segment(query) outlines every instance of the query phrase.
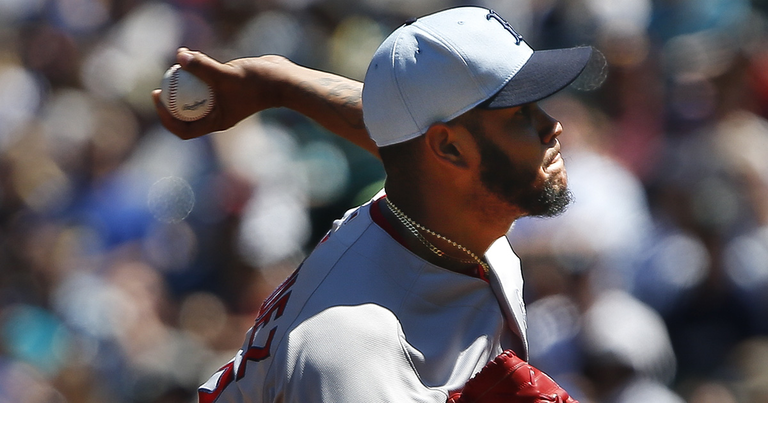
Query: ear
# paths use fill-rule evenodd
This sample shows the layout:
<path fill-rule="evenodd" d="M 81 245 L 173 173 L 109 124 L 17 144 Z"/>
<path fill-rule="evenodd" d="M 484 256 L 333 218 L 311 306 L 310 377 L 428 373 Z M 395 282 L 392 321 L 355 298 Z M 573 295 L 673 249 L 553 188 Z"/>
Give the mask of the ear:
<path fill-rule="evenodd" d="M 473 139 L 466 129 L 457 125 L 451 125 L 444 123 L 434 123 L 427 131 L 424 136 L 424 140 L 429 154 L 436 160 L 444 164 L 448 164 L 454 167 L 464 169 L 468 168 L 471 164 L 472 158 Z"/>

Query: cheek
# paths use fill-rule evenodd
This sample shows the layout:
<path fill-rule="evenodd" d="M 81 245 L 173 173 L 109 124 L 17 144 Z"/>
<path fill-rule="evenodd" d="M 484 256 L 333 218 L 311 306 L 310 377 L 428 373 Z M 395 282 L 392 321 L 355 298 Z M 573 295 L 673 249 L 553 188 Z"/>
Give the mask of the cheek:
<path fill-rule="evenodd" d="M 508 151 L 505 152 L 510 159 L 514 161 L 515 165 L 519 167 L 524 167 L 532 172 L 536 170 L 545 171 L 543 166 L 544 160 L 544 153 L 541 145 L 537 142 L 533 145 L 529 143 L 524 143 L 518 142 L 517 145 L 510 146 Z"/>

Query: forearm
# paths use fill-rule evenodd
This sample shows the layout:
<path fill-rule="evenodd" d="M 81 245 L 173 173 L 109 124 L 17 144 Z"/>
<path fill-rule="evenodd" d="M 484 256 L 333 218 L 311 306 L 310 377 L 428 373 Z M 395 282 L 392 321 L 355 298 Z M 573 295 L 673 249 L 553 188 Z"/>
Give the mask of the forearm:
<path fill-rule="evenodd" d="M 311 119 L 330 131 L 348 140 L 378 157 L 378 148 L 369 135 L 363 121 L 362 101 L 361 97 L 363 84 L 357 81 L 329 73 L 306 68 L 294 64 L 287 68 L 281 100 L 281 105 L 302 114 Z"/>

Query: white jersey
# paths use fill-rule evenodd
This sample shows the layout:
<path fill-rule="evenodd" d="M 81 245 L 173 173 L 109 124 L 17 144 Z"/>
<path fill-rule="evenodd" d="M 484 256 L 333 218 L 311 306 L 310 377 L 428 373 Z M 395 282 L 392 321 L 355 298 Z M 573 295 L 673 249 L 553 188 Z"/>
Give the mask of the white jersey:
<path fill-rule="evenodd" d="M 372 201 L 345 214 L 292 275 L 264 302 L 254 325 L 247 334 L 243 347 L 231 361 L 212 376 L 199 390 L 200 402 L 445 402 L 451 393 L 461 390 L 466 382 L 487 363 L 505 349 L 512 348 L 523 358 L 527 357 L 520 263 L 503 236 L 485 254 L 493 270 L 491 275 L 472 276 L 450 271 L 427 262 L 407 249 L 382 215 L 376 202 L 383 197 L 383 190 Z"/>

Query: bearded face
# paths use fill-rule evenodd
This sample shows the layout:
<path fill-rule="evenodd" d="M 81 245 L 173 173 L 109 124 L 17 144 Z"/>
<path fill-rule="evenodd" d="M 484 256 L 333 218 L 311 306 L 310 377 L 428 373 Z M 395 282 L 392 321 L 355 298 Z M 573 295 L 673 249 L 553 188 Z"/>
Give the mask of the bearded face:
<path fill-rule="evenodd" d="M 492 193 L 504 201 L 523 210 L 528 216 L 551 217 L 562 214 L 573 200 L 573 196 L 566 184 L 565 174 L 548 176 L 541 181 L 538 174 L 542 166 L 528 165 L 517 162 L 490 139 L 486 135 L 482 127 L 478 125 L 469 126 L 478 144 L 481 156 L 481 182 Z"/>

